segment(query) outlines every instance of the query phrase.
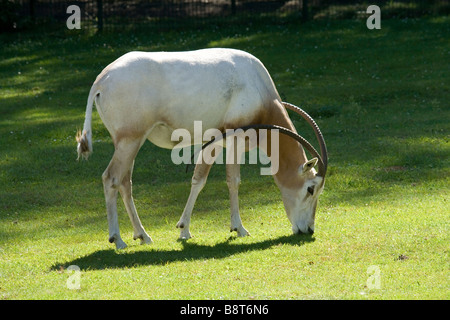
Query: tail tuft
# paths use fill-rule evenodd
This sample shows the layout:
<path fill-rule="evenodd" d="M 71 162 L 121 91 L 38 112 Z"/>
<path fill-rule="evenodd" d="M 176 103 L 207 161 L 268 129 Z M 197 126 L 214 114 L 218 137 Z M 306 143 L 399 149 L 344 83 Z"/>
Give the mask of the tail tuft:
<path fill-rule="evenodd" d="M 81 157 L 87 160 L 92 151 L 92 146 L 90 136 L 86 130 L 82 130 L 84 131 L 82 133 L 79 129 L 76 136 L 76 140 L 78 144 L 77 148 L 78 156 L 77 160 L 81 159 L 79 158 Z"/>
<path fill-rule="evenodd" d="M 91 128 L 92 112 L 95 97 L 99 96 L 99 92 L 95 92 L 96 88 L 95 83 L 91 88 L 87 103 L 86 110 L 84 126 L 82 131 L 78 130 L 76 137 L 76 141 L 78 142 L 77 149 L 78 156 L 77 161 L 81 157 L 87 160 L 89 156 L 92 152 L 92 132 Z"/>

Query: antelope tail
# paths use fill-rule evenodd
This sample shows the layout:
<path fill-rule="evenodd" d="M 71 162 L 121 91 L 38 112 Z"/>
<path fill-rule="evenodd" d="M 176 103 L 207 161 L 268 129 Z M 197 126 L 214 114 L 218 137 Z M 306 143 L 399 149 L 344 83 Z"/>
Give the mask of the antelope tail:
<path fill-rule="evenodd" d="M 84 126 L 82 131 L 77 132 L 76 140 L 78 144 L 77 149 L 78 156 L 77 161 L 81 157 L 87 160 L 89 156 L 93 151 L 92 144 L 92 131 L 91 127 L 93 104 L 94 106 L 94 100 L 100 92 L 96 92 L 93 85 L 90 92 L 87 103 Z"/>

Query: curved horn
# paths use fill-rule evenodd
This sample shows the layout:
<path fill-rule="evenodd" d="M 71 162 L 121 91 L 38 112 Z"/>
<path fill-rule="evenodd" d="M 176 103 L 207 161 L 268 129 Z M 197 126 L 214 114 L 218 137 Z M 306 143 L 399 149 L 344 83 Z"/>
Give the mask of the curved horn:
<path fill-rule="evenodd" d="M 313 156 L 318 158 L 319 162 L 319 171 L 321 166 L 323 167 L 323 162 L 321 157 L 312 145 L 305 139 L 301 136 L 294 132 L 281 126 L 264 124 L 256 124 L 254 125 L 250 125 L 234 129 L 234 131 L 240 129 L 244 131 L 251 129 L 267 129 L 271 130 L 275 129 L 284 134 L 296 140 L 312 154 Z M 206 147 L 215 142 L 219 141 L 214 138 L 202 146 L 201 150 L 205 149 Z M 226 138 L 228 132 L 222 133 L 221 139 Z M 192 155 L 192 159 L 194 158 L 196 154 Z"/>
<path fill-rule="evenodd" d="M 327 169 L 328 162 L 328 158 L 326 145 L 322 134 L 318 126 L 311 116 L 308 115 L 305 111 L 298 107 L 292 104 L 286 102 L 282 102 L 283 106 L 288 109 L 293 111 L 302 116 L 311 126 L 318 140 L 320 148 L 321 154 L 322 164 L 319 160 L 318 175 L 324 177 L 325 177 Z"/>

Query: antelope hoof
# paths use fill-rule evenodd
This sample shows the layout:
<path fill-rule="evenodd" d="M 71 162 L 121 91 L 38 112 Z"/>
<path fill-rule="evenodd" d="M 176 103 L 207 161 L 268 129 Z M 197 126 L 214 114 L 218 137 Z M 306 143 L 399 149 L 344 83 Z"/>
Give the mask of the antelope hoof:
<path fill-rule="evenodd" d="M 141 240 L 140 243 L 142 245 L 148 244 L 152 244 L 153 242 L 151 238 L 148 234 L 144 233 L 137 236 L 136 235 L 132 238 L 135 240 L 139 239 Z"/>
<path fill-rule="evenodd" d="M 189 230 L 189 224 L 187 224 L 182 220 L 181 220 L 177 223 L 176 227 L 181 229 L 179 240 L 187 240 L 191 238 L 192 237 Z"/>
<path fill-rule="evenodd" d="M 124 249 L 128 246 L 127 245 L 123 240 L 119 238 L 120 239 L 116 239 L 113 241 L 110 240 L 110 242 L 114 242 L 116 246 L 117 251 L 118 250 Z"/>
<path fill-rule="evenodd" d="M 242 226 L 238 227 L 233 227 L 235 228 L 231 227 L 230 230 L 230 232 L 236 231 L 237 232 L 237 236 L 240 237 L 250 236 L 250 233 Z"/>
<path fill-rule="evenodd" d="M 187 240 L 191 238 L 192 238 L 190 231 L 187 229 L 183 229 L 185 228 L 181 229 L 179 240 Z"/>
<path fill-rule="evenodd" d="M 119 235 L 115 234 L 112 236 L 110 236 L 109 241 L 111 243 L 115 243 L 116 247 L 116 249 L 120 250 L 121 249 L 125 249 L 127 246 L 127 244 L 123 241 Z"/>
<path fill-rule="evenodd" d="M 116 248 L 118 250 L 124 249 L 128 246 L 127 245 L 123 240 L 119 240 L 115 242 Z"/>

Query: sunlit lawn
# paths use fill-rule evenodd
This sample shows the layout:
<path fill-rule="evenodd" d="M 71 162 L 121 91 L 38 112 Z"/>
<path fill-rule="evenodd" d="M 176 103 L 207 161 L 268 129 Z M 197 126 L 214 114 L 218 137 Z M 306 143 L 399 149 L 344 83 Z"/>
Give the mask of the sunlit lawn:
<path fill-rule="evenodd" d="M 305 24 L 254 24 L 219 27 L 210 26 L 182 31 L 109 33 L 101 35 L 78 35 L 64 30 L 42 34 L 35 32 L 1 36 L 0 71 L 0 299 L 439 299 L 449 299 L 449 180 L 450 18 L 429 19 L 385 20 L 381 30 L 368 30 L 363 21 L 317 22 Z M 113 144 L 98 115 L 94 113 L 94 153 L 88 162 L 77 162 L 74 135 L 83 124 L 86 100 L 91 84 L 103 67 L 124 53 L 133 50 L 158 51 L 198 49 L 204 47 L 232 47 L 248 51 L 261 59 L 273 77 L 283 99 L 301 106 L 316 119 L 326 139 L 329 152 L 329 176 L 318 208 L 315 233 L 312 237 L 292 235 L 279 192 L 271 177 L 260 176 L 258 165 L 246 165 L 241 169 L 240 208 L 244 225 L 251 233 L 250 237 L 236 238 L 229 231 L 229 203 L 224 166 L 215 165 L 194 209 L 191 231 L 195 237 L 186 242 L 177 241 L 179 230 L 175 228 L 189 194 L 191 173 L 171 162 L 169 152 L 146 142 L 137 157 L 133 180 L 135 202 L 142 221 L 155 243 L 150 246 L 142 246 L 132 240 L 132 229 L 123 206 L 119 201 L 121 233 L 129 248 L 117 252 L 109 242 L 101 176 L 112 156 Z M 73 274 L 66 270 L 71 264 L 81 268 L 78 290 L 69 289 L 67 282 Z M 297 130 L 313 141 L 313 134 L 299 118 L 292 114 Z"/>

